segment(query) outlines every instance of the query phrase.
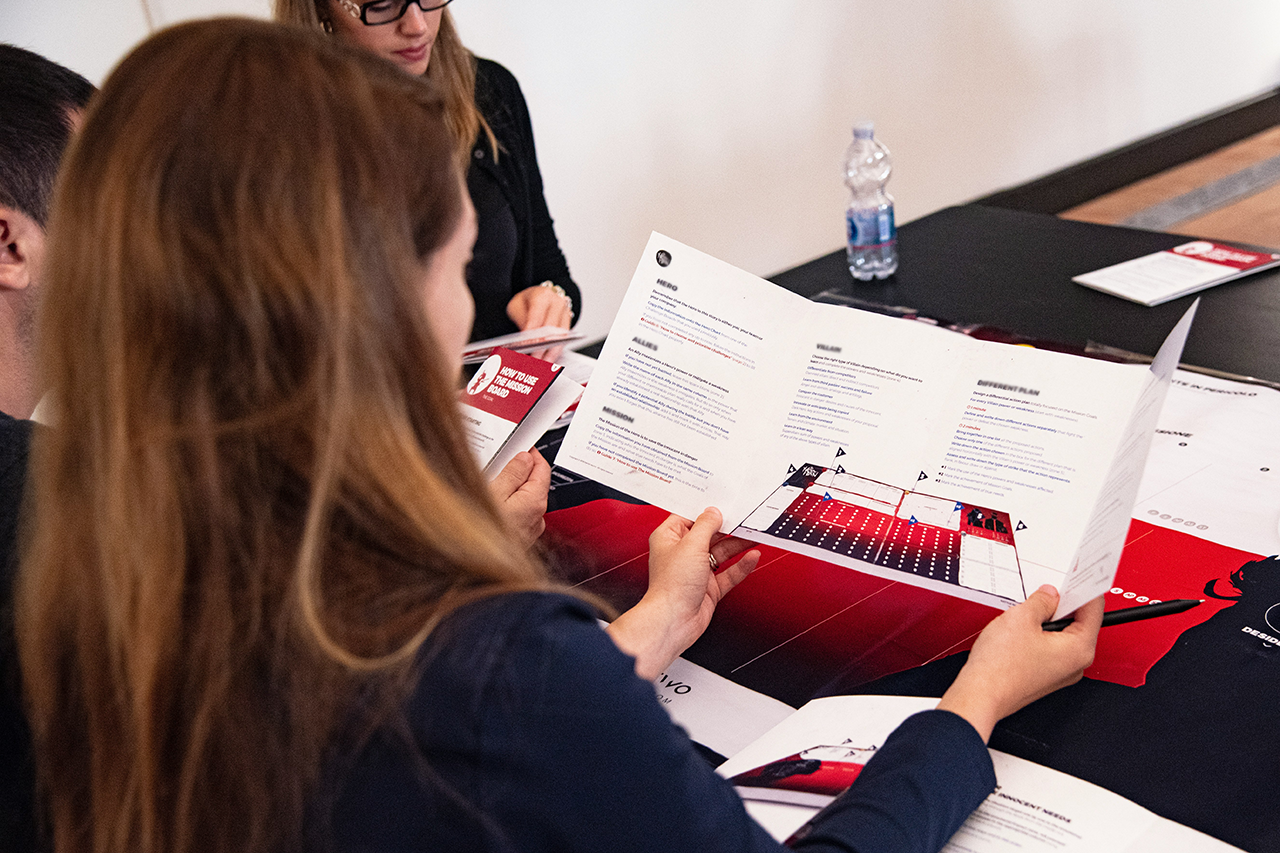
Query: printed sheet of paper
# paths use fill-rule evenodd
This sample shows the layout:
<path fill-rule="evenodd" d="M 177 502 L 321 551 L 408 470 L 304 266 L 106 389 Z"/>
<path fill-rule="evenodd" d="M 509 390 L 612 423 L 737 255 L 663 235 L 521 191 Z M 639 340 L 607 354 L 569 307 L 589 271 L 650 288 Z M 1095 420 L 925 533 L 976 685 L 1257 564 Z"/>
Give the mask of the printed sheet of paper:
<path fill-rule="evenodd" d="M 525 353 L 565 344 L 583 338 L 582 332 L 551 326 L 544 326 L 510 334 L 473 342 L 463 350 L 463 364 L 473 364 L 482 362 L 500 348 Z"/>
<path fill-rule="evenodd" d="M 562 351 L 554 362 L 564 370 L 560 381 L 569 380 L 585 388 L 589 381 L 597 360 L 592 357 L 567 349 Z M 551 427 L 552 429 L 567 426 L 576 410 L 576 399 L 564 412 Z"/>
<path fill-rule="evenodd" d="M 1060 587 L 1061 597 L 1054 618 L 1060 618 L 1071 613 L 1109 587 L 1115 576 L 1155 429 L 1176 368 L 1199 303 L 1198 298 L 1171 332 L 1154 359 L 1144 390 L 1138 400 L 1111 466 L 1109 477 L 1096 504 L 1077 554 L 1077 563 L 1065 584 Z"/>
<path fill-rule="evenodd" d="M 1193 241 L 1170 249 L 1137 258 L 1074 277 L 1074 282 L 1147 306 L 1154 306 L 1280 264 L 1280 254 L 1255 252 L 1209 241 Z"/>
<path fill-rule="evenodd" d="M 1132 517 L 1154 525 L 1192 535 L 1225 546 L 1263 555 L 1280 553 L 1280 397 L 1280 390 L 1178 370 L 1163 409 Z"/>
<path fill-rule="evenodd" d="M 724 756 L 735 754 L 793 713 L 795 709 L 773 698 L 741 686 L 682 658 L 678 658 L 653 682 L 659 702 L 665 707 L 674 722 L 684 728 L 692 740 Z"/>
<path fill-rule="evenodd" d="M 1191 853 L 1224 853 L 1238 849 L 1162 818 L 1112 792 L 1070 776 L 991 749 L 998 786 L 943 848 L 943 853 L 1067 853 L 1105 850 L 1126 853 L 1176 850 Z M 716 770 L 735 783 L 750 812 L 780 842 L 789 837 L 842 789 L 833 787 L 842 781 L 846 787 L 899 723 L 909 715 L 936 706 L 937 699 L 882 696 L 839 696 L 813 700 Z M 788 789 L 814 797 L 810 806 L 788 803 L 777 794 Z"/>
<path fill-rule="evenodd" d="M 471 448 L 483 470 L 491 477 L 496 476 L 513 457 L 530 447 L 582 393 L 582 386 L 564 378 L 559 367 L 531 356 L 499 348 L 484 361 L 459 395 L 463 423 Z"/>
<path fill-rule="evenodd" d="M 1008 607 L 1044 582 L 1063 588 L 1150 374 L 1148 369 L 981 341 L 939 329 L 842 307 L 814 303 L 656 233 L 651 238 L 556 461 L 559 466 L 691 519 L 711 504 L 724 512 L 724 531 L 997 607 Z M 1093 576 L 1080 590 L 1102 594 L 1110 584 Z"/>

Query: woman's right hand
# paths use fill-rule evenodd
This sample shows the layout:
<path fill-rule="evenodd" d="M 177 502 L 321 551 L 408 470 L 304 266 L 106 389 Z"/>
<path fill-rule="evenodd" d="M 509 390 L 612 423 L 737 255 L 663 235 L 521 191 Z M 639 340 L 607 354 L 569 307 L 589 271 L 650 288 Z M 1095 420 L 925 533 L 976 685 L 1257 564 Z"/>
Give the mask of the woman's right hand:
<path fill-rule="evenodd" d="M 1087 603 L 1074 613 L 1074 622 L 1061 632 L 1046 632 L 1040 626 L 1053 617 L 1060 596 L 1052 586 L 1041 587 L 1024 602 L 1010 609 L 991 622 L 977 638 L 967 662 L 938 705 L 939 709 L 952 711 L 970 722 L 986 742 L 999 720 L 1059 688 L 1076 683 L 1093 660 L 1103 609 L 1102 597 Z"/>
<path fill-rule="evenodd" d="M 757 566 L 761 555 L 750 542 L 717 533 L 723 519 L 719 509 L 710 506 L 693 523 L 676 515 L 669 516 L 650 536 L 649 585 L 645 594 L 635 606 L 618 616 L 607 630 L 620 649 L 635 658 L 636 673 L 647 680 L 656 679 L 668 665 L 695 641 L 706 628 L 719 601 Z"/>
<path fill-rule="evenodd" d="M 547 326 L 554 326 L 566 329 L 571 328 L 573 320 L 572 301 L 562 289 L 545 286 L 531 286 L 517 293 L 509 302 L 506 310 L 508 316 L 521 331 Z M 551 348 L 529 353 L 535 357 L 553 364 L 563 351 L 563 346 L 556 346 Z"/>

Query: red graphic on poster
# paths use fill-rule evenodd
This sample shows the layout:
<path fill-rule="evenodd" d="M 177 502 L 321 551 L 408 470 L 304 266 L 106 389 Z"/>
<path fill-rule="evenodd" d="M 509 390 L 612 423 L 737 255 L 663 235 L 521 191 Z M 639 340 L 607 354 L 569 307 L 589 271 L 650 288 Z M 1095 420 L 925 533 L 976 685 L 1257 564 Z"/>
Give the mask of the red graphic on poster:
<path fill-rule="evenodd" d="M 761 566 L 721 601 L 706 633 L 683 657 L 737 683 L 797 706 L 833 685 L 852 687 L 965 650 L 999 610 L 772 547 L 762 547 Z M 614 500 L 601 500 L 547 514 L 548 542 L 563 577 L 625 609 L 638 601 L 647 587 L 648 535 L 668 514 L 657 508 Z M 1205 586 L 1216 578 L 1224 580 L 1256 555 L 1134 520 L 1113 588 L 1106 596 L 1107 610 L 1158 600 L 1205 597 Z M 1231 603 L 1213 598 L 1188 612 L 1107 628 L 1102 632 L 1088 677 L 1130 686 L 1142 685 L 1147 673 L 1186 629 L 1203 622 Z"/>
<path fill-rule="evenodd" d="M 520 353 L 499 349 L 485 361 L 466 387 L 462 397 L 464 403 L 511 424 L 513 428 L 528 414 L 555 378 L 558 369 L 555 365 Z"/>

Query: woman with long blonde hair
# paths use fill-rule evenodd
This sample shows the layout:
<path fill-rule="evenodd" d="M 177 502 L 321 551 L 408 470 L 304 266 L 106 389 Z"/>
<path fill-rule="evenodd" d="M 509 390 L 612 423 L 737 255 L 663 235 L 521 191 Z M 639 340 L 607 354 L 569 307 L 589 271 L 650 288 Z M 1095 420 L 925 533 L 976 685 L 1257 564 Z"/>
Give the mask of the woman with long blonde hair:
<path fill-rule="evenodd" d="M 717 534 L 719 513 L 666 521 L 651 535 L 650 591 L 602 632 L 590 604 L 557 588 L 491 499 L 462 436 L 454 399 L 470 311 L 464 272 L 476 231 L 439 98 L 430 85 L 306 31 L 253 21 L 186 23 L 147 39 L 109 76 L 68 156 L 51 216 L 48 296 L 40 326 L 41 362 L 58 401 L 58 426 L 39 436 L 32 455 L 32 532 L 18 576 L 16 633 L 41 795 L 53 853 L 214 853 L 317 850 L 779 850 L 665 715 L 649 682 L 702 632 L 719 600 L 755 566 L 759 553 Z M 1061 635 L 1041 632 L 1056 597 L 1043 591 L 991 623 L 941 707 L 908 720 L 803 844 L 817 851 L 883 837 L 938 846 L 995 784 L 984 742 L 997 718 L 1078 675 L 1092 651 L 1099 617 L 1091 608 Z"/>
<path fill-rule="evenodd" d="M 425 76 L 438 86 L 445 99 L 445 115 L 478 217 L 479 233 L 468 282 L 477 305 L 473 338 L 481 339 L 542 326 L 570 327 L 581 312 L 581 296 L 565 262 L 545 200 L 528 109 L 517 79 L 500 63 L 474 56 L 463 44 L 444 0 L 274 0 L 275 19 L 323 31 L 335 39 L 365 50 L 416 76 Z"/>

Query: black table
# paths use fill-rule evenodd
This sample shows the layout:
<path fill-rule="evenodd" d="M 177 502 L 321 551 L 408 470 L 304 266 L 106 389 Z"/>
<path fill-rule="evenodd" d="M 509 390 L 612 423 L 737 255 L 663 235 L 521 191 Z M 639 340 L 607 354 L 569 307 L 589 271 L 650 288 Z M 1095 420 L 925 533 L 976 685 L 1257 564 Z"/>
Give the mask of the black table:
<path fill-rule="evenodd" d="M 900 271 L 884 281 L 860 283 L 849 276 L 843 249 L 773 276 L 772 281 L 809 298 L 833 288 L 858 300 L 916 309 L 922 315 L 957 323 L 992 326 L 1027 336 L 1083 348 L 1091 342 L 1151 356 L 1195 297 L 1191 295 L 1150 309 L 1073 283 L 1072 276 L 1188 242 L 1190 237 L 1065 220 L 1053 216 L 975 205 L 948 208 L 901 226 L 899 233 Z M 1183 356 L 1183 363 L 1280 383 L 1280 272 L 1279 268 L 1200 292 L 1201 304 Z"/>

